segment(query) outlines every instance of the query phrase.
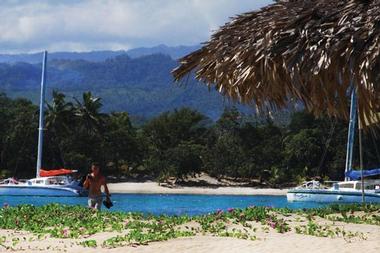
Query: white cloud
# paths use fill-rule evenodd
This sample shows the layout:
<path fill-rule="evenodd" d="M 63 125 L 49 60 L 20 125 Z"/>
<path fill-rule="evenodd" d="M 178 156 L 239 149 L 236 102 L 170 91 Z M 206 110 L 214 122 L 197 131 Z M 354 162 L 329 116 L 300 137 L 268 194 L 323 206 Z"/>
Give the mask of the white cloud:
<path fill-rule="evenodd" d="M 53 51 L 82 51 L 108 49 L 127 49 L 131 47 L 146 46 L 152 46 L 162 43 L 170 45 L 189 44 L 196 44 L 208 39 L 211 32 L 229 20 L 228 18 L 242 12 L 253 10 L 270 3 L 270 0 L 151 0 L 73 0 L 59 1 L 51 0 L 21 1 L 13 0 L 9 1 L 3 0 L 0 4 L 0 53 L 9 52 L 27 52 L 40 50 L 44 48 Z"/>

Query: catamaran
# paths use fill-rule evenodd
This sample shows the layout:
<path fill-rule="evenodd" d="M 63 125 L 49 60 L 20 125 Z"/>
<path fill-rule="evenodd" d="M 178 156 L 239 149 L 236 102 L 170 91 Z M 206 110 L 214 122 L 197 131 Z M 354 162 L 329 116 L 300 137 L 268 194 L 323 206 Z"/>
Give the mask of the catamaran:
<path fill-rule="evenodd" d="M 72 179 L 71 175 L 77 171 L 66 169 L 52 170 L 45 170 L 41 169 L 42 159 L 43 142 L 45 97 L 45 91 L 47 52 L 45 51 L 43 55 L 41 84 L 40 103 L 39 128 L 38 150 L 37 161 L 36 177 L 28 180 L 17 180 L 13 178 L 10 178 L 0 181 L 0 195 L 23 196 L 85 196 L 88 192 L 81 186 L 80 181 Z"/>
<path fill-rule="evenodd" d="M 333 202 L 352 203 L 363 202 L 380 203 L 380 179 L 376 180 L 364 180 L 364 177 L 380 175 L 380 168 L 367 170 L 353 170 L 352 166 L 353 154 L 353 147 L 355 131 L 355 127 L 357 119 L 357 98 L 355 89 L 353 88 L 351 92 L 350 118 L 348 135 L 345 172 L 345 180 L 341 182 L 334 182 L 331 188 L 326 187 L 317 181 L 309 181 L 300 186 L 288 191 L 287 196 L 288 201 L 326 202 Z M 359 135 L 359 143 L 361 143 L 360 139 Z"/>
<path fill-rule="evenodd" d="M 287 200 L 291 202 L 295 201 L 316 202 L 330 202 L 353 203 L 359 203 L 363 201 L 362 182 L 359 180 L 352 180 L 339 182 L 334 183 L 332 187 L 328 188 L 323 187 L 319 182 L 313 181 L 306 182 L 302 186 L 289 190 L 287 194 Z M 364 183 L 364 198 L 366 202 L 371 203 L 380 203 L 380 180 L 366 180 Z"/>

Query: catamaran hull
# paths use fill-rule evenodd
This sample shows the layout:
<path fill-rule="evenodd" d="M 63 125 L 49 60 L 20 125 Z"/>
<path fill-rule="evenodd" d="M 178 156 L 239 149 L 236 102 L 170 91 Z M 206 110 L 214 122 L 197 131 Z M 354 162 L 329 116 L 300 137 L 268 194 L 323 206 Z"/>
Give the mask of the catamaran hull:
<path fill-rule="evenodd" d="M 8 185 L 4 186 L 0 186 L 0 195 L 15 196 L 69 196 L 67 197 L 74 196 L 84 196 L 85 194 L 79 190 L 67 187 L 53 187 L 33 186 L 29 186 Z"/>
<path fill-rule="evenodd" d="M 352 191 L 342 192 L 322 190 L 292 190 L 287 193 L 287 200 L 290 202 L 297 202 L 295 201 L 303 202 L 311 202 L 332 203 L 358 203 L 362 202 L 362 196 L 361 191 Z M 365 193 L 365 201 L 369 203 L 380 203 L 380 193 Z"/>

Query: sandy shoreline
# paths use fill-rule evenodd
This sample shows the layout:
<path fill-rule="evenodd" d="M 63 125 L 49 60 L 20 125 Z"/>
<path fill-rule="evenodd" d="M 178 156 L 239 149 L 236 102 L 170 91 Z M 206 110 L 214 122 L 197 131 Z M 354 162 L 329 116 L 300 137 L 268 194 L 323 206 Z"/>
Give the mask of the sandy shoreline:
<path fill-rule="evenodd" d="M 288 189 L 259 188 L 245 187 L 234 186 L 234 187 L 223 186 L 217 187 L 187 187 L 175 186 L 171 188 L 158 185 L 158 183 L 154 182 L 134 183 L 136 182 L 127 182 L 123 183 L 112 183 L 108 184 L 109 189 L 111 193 L 130 193 L 153 194 L 199 194 L 222 195 L 266 195 L 285 196 Z"/>
<path fill-rule="evenodd" d="M 132 245 L 114 248 L 103 248 L 99 246 L 95 248 L 85 247 L 77 244 L 85 239 L 61 239 L 48 237 L 39 239 L 30 233 L 22 231 L 0 230 L 0 236 L 5 236 L 9 242 L 14 238 L 19 238 L 20 242 L 11 249 L 6 249 L 0 246 L 0 252 L 80 252 L 84 253 L 107 252 L 120 253 L 124 252 L 139 253 L 150 253 L 159 252 L 174 253 L 178 252 L 189 253 L 253 253 L 257 252 L 264 253 L 274 253 L 278 252 L 291 253 L 318 252 L 355 253 L 359 252 L 374 253 L 380 251 L 380 230 L 378 226 L 368 225 L 349 224 L 345 226 L 355 231 L 361 231 L 366 235 L 366 239 L 354 239 L 349 241 L 342 238 L 335 238 L 319 237 L 290 233 L 282 234 L 274 232 L 264 233 L 255 241 L 246 240 L 234 238 L 220 237 L 205 235 L 173 239 L 167 241 L 157 242 L 152 242 L 147 245 L 134 246 Z M 94 239 L 100 242 L 119 233 L 115 232 L 106 232 L 89 236 L 86 240 Z"/>

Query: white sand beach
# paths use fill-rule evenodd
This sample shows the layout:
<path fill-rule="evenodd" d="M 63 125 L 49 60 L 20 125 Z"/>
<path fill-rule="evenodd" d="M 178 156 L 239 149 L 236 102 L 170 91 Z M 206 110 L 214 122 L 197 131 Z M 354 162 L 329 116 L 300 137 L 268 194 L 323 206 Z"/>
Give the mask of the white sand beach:
<path fill-rule="evenodd" d="M 111 193 L 134 193 L 157 194 L 200 194 L 223 195 L 286 195 L 287 189 L 264 188 L 256 187 L 247 187 L 245 183 L 240 183 L 234 180 L 220 179 L 219 180 L 204 173 L 201 173 L 196 176 L 186 178 L 185 182 L 188 184 L 183 186 L 176 184 L 165 183 L 161 184 L 152 181 L 142 182 L 133 182 L 109 183 L 108 186 Z M 188 186 L 186 185 L 192 184 L 192 186 Z"/>
<path fill-rule="evenodd" d="M 108 184 L 109 189 L 111 193 L 140 193 L 175 194 L 202 194 L 225 195 L 286 195 L 287 189 L 279 189 L 267 188 L 263 189 L 250 187 L 228 186 L 212 187 L 196 187 L 174 186 L 173 187 L 161 186 L 155 182 L 145 182 L 141 183 L 129 182 L 124 183 L 114 183 Z"/>

